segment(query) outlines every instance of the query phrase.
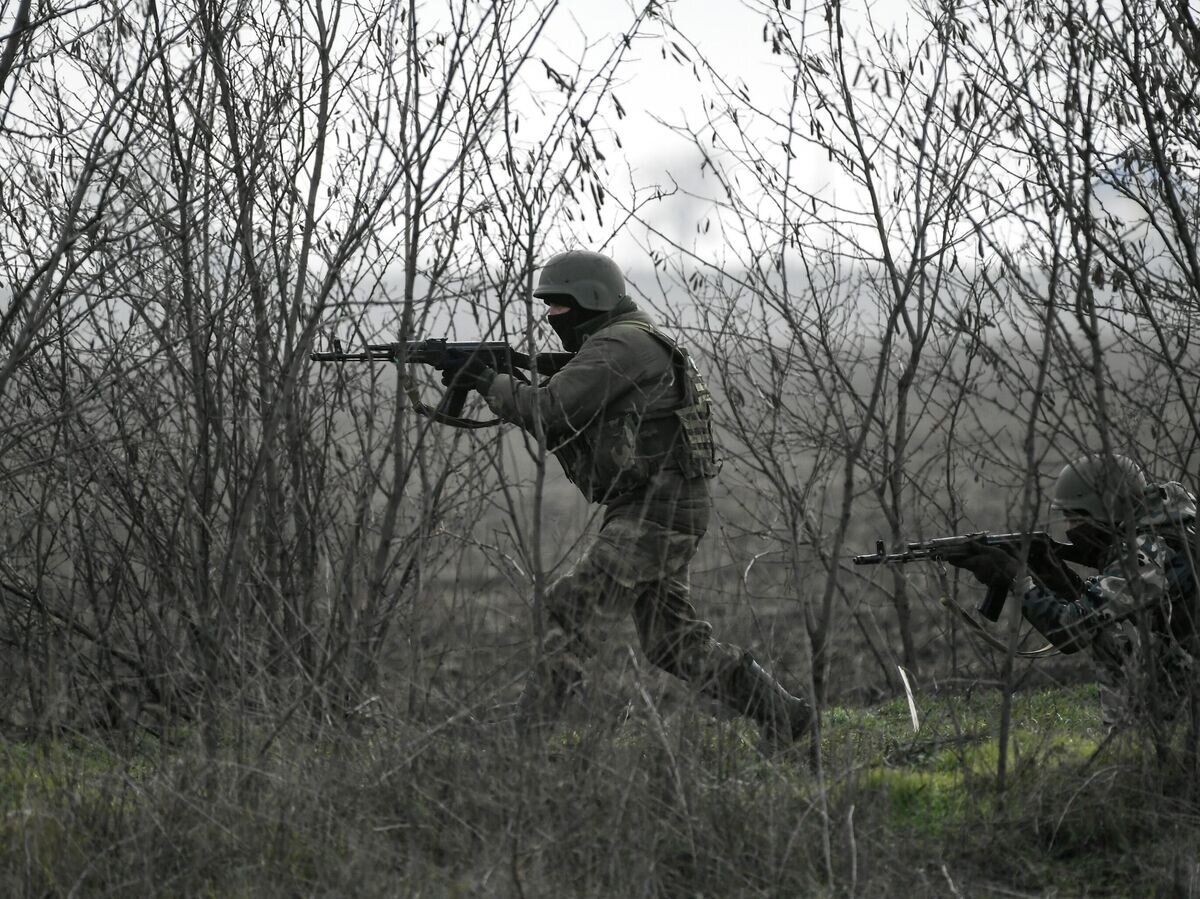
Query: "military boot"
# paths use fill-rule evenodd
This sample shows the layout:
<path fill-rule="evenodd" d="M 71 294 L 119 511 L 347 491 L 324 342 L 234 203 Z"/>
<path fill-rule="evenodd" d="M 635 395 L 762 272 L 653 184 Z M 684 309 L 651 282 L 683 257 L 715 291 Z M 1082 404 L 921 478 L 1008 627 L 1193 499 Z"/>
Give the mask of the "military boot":
<path fill-rule="evenodd" d="M 514 720 L 518 735 L 522 737 L 534 736 L 550 727 L 558 721 L 567 703 L 582 693 L 583 683 L 583 667 L 568 653 L 557 653 L 541 658 L 530 670 L 516 705 Z"/>
<path fill-rule="evenodd" d="M 720 673 L 709 692 L 732 709 L 754 720 L 759 725 L 762 751 L 771 753 L 788 748 L 808 732 L 812 724 L 812 709 L 805 700 L 790 693 L 746 651 L 737 664 Z"/>

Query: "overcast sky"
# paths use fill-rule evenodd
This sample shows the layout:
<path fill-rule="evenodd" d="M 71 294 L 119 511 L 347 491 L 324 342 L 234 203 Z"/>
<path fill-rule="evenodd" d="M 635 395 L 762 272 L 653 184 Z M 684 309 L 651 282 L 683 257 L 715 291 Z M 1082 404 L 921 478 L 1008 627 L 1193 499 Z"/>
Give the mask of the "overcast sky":
<path fill-rule="evenodd" d="M 701 124 L 704 119 L 704 104 L 714 96 L 707 84 L 698 82 L 690 65 L 663 54 L 665 26 L 651 21 L 621 68 L 622 76 L 614 92 L 630 115 L 621 123 L 622 157 L 612 161 L 613 190 L 619 192 L 631 182 L 642 188 L 656 184 L 667 187 L 674 181 L 704 193 L 711 185 L 702 183 L 698 151 L 658 122 Z M 790 75 L 763 40 L 764 4 L 733 2 L 729 0 L 674 0 L 665 4 L 665 15 L 732 84 L 744 83 L 758 104 L 784 108 L 791 88 Z M 629 28 L 635 14 L 626 3 L 589 0 L 564 0 L 550 26 L 550 42 L 569 60 L 579 60 L 590 45 L 592 52 L 607 51 Z M 852 0 L 842 10 L 849 31 L 903 27 L 915 0 L 880 0 L 871 4 Z M 696 239 L 696 223 L 706 214 L 703 203 L 680 199 L 662 205 L 648 216 L 655 226 L 679 240 Z M 813 150 L 802 169 L 806 187 L 816 190 L 837 190 L 836 173 L 824 154 Z M 629 259 L 628 268 L 637 265 L 638 247 L 632 233 L 618 237 L 609 245 L 613 253 Z M 581 243 L 594 242 L 612 230 L 581 226 L 576 234 Z M 808 14 L 808 28 L 824 32 L 823 7 L 817 3 Z M 798 0 L 792 6 L 797 20 L 803 14 Z"/>

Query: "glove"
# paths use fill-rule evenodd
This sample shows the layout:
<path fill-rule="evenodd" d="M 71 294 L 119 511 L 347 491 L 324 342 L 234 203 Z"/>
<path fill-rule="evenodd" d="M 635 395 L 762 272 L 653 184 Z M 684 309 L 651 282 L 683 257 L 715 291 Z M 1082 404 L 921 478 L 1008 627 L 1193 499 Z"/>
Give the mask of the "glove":
<path fill-rule="evenodd" d="M 1010 584 L 1023 573 L 1023 567 L 1019 560 L 1000 547 L 987 545 L 981 542 L 972 542 L 956 548 L 943 551 L 941 555 L 942 559 L 953 566 L 969 571 L 980 583 L 989 587 L 997 583 Z"/>
<path fill-rule="evenodd" d="M 1034 543 L 1027 561 L 1027 569 L 1036 581 L 1050 591 L 1062 597 L 1073 598 L 1078 596 L 1085 590 L 1085 581 L 1066 564 L 1067 559 L 1061 557 L 1043 544 Z M 1073 557 L 1069 561 L 1077 561 Z"/>
<path fill-rule="evenodd" d="M 454 360 L 443 365 L 441 381 L 444 386 L 455 389 L 473 389 L 482 394 L 487 394 L 497 373 L 481 358 L 472 356 Z"/>

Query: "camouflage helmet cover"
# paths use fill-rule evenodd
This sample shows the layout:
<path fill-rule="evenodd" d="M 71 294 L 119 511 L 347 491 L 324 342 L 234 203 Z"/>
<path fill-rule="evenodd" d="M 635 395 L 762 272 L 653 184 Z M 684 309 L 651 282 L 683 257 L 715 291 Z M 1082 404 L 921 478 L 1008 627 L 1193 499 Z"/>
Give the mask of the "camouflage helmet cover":
<path fill-rule="evenodd" d="M 1058 475 L 1051 504 L 1052 509 L 1070 513 L 1082 513 L 1100 522 L 1119 523 L 1137 514 L 1142 509 L 1147 482 L 1141 470 L 1133 460 L 1121 455 L 1090 454 L 1065 465 Z"/>
<path fill-rule="evenodd" d="M 537 287 L 533 291 L 534 296 L 542 299 L 558 295 L 571 296 L 581 308 L 599 312 L 608 312 L 615 308 L 620 300 L 626 297 L 624 277 L 620 269 L 612 259 L 599 253 L 575 250 L 558 254 L 550 258 L 543 266 Z"/>

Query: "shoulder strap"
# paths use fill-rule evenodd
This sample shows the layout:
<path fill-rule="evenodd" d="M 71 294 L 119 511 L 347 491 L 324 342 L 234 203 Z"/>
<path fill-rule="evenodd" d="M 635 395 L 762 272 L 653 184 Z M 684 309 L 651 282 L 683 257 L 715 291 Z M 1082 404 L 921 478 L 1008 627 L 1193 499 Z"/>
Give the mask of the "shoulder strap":
<path fill-rule="evenodd" d="M 646 322 L 633 320 L 612 323 L 607 327 L 620 327 L 624 326 L 636 328 L 654 337 L 670 351 L 677 360 L 682 351 L 677 342 L 653 325 Z"/>
<path fill-rule="evenodd" d="M 653 337 L 668 350 L 674 363 L 676 380 L 683 392 L 684 402 L 690 402 L 690 395 L 693 391 L 691 386 L 690 369 L 692 365 L 689 354 L 673 339 L 650 323 L 634 320 L 613 323 L 610 327 L 626 326 L 636 328 Z"/>
<path fill-rule="evenodd" d="M 657 337 L 673 346 L 675 342 L 661 332 L 658 328 L 649 323 L 638 320 L 611 321 L 604 329 L 626 326 L 636 328 Z"/>

